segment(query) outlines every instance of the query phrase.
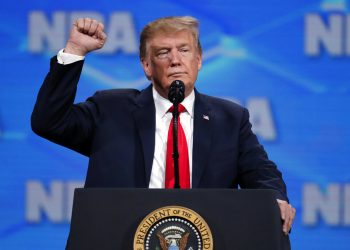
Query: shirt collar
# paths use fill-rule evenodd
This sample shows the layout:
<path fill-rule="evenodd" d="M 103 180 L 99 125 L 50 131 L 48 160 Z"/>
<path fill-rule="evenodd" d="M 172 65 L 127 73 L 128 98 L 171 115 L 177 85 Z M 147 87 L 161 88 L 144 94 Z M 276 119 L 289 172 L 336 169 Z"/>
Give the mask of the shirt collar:
<path fill-rule="evenodd" d="M 166 114 L 169 109 L 173 104 L 167 99 L 163 97 L 156 91 L 154 87 L 152 87 L 153 98 L 154 100 L 157 115 L 161 116 L 162 117 Z M 192 118 L 193 118 L 194 108 L 195 95 L 194 90 L 192 90 L 189 96 L 186 97 L 181 103 Z"/>

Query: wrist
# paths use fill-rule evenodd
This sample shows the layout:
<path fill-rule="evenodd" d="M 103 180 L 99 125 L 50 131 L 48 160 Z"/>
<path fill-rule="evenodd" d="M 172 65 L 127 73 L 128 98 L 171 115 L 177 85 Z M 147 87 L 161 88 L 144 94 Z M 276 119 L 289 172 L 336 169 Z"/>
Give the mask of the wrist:
<path fill-rule="evenodd" d="M 83 49 L 79 46 L 75 45 L 75 44 L 68 41 L 65 48 L 64 49 L 64 53 L 66 53 L 79 56 L 85 56 L 87 53 L 85 49 Z"/>

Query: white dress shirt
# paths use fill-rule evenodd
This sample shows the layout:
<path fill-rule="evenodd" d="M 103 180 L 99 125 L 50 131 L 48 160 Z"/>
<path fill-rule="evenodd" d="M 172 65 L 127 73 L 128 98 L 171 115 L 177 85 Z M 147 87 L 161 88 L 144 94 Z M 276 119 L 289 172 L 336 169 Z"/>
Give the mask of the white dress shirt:
<path fill-rule="evenodd" d="M 153 87 L 153 97 L 155 105 L 156 113 L 155 149 L 154 154 L 151 174 L 149 188 L 164 188 L 165 184 L 166 151 L 167 147 L 168 131 L 169 127 L 172 117 L 172 113 L 167 112 L 172 105 L 170 101 L 159 95 L 159 93 Z M 180 121 L 182 126 L 185 133 L 187 143 L 188 147 L 188 151 L 190 171 L 190 183 L 192 187 L 192 158 L 193 136 L 193 119 L 194 105 L 195 95 L 193 90 L 188 97 L 187 96 L 181 104 L 185 107 L 186 111 L 180 114 Z"/>
<path fill-rule="evenodd" d="M 171 112 L 167 112 L 172 105 L 170 101 L 159 95 L 157 91 L 153 87 L 152 89 L 156 112 L 155 148 L 151 174 L 149 188 L 165 188 L 165 177 L 166 155 L 168 132 L 169 127 L 172 116 Z M 190 183 L 192 187 L 192 159 L 193 137 L 193 123 L 194 105 L 195 95 L 193 90 L 188 97 L 186 97 L 181 104 L 185 107 L 186 111 L 180 114 L 180 121 L 186 136 L 188 149 L 190 172 Z M 57 53 L 57 60 L 59 64 L 64 64 L 64 65 L 73 63 L 77 61 L 84 60 L 85 56 L 80 56 L 63 52 L 63 49 Z"/>
<path fill-rule="evenodd" d="M 82 60 L 84 60 L 85 57 L 83 56 L 76 55 L 63 52 L 64 50 L 65 49 L 61 49 L 58 53 L 57 56 L 57 60 L 59 64 L 69 64 Z"/>

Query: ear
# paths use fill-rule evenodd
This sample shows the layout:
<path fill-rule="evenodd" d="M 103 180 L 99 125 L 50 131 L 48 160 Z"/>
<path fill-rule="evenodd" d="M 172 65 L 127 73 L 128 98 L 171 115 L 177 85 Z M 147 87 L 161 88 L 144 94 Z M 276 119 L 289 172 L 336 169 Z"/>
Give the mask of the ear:
<path fill-rule="evenodd" d="M 143 58 L 142 57 L 141 62 L 142 66 L 145 74 L 148 80 L 150 80 L 152 76 L 150 63 L 149 62 L 147 59 Z"/>
<path fill-rule="evenodd" d="M 203 54 L 199 53 L 198 52 L 197 57 L 198 70 L 200 70 L 202 66 L 202 55 Z"/>

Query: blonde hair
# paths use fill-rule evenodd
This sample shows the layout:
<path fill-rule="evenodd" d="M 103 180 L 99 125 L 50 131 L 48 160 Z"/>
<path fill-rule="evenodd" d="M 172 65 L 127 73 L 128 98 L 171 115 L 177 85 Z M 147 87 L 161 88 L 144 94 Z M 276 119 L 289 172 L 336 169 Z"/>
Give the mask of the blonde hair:
<path fill-rule="evenodd" d="M 179 17 L 173 16 L 171 17 L 165 17 L 157 19 L 147 24 L 143 29 L 140 36 L 140 40 L 139 55 L 140 59 L 146 58 L 147 48 L 147 42 L 154 37 L 157 33 L 161 32 L 166 33 L 174 32 L 182 30 L 187 30 L 191 32 L 194 38 L 197 43 L 197 47 L 200 54 L 202 54 L 202 50 L 201 45 L 199 39 L 199 25 L 198 20 L 190 16 L 183 16 Z"/>

